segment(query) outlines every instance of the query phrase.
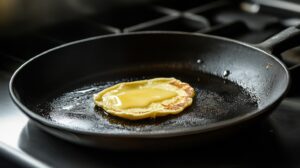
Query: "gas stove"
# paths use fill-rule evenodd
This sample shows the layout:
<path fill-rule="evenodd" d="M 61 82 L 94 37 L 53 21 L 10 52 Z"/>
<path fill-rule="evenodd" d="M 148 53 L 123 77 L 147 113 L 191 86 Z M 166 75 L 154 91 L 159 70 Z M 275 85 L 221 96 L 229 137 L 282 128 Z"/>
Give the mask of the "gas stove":
<path fill-rule="evenodd" d="M 275 55 L 282 60 L 291 72 L 293 88 L 277 109 L 273 112 L 267 120 L 244 129 L 239 133 L 221 142 L 204 145 L 195 144 L 195 148 L 168 152 L 115 152 L 75 145 L 52 136 L 41 130 L 33 123 L 14 105 L 9 96 L 8 89 L 8 82 L 14 70 L 27 60 L 48 49 L 68 42 L 99 35 L 161 30 L 168 31 L 179 31 L 208 34 L 225 37 L 252 44 L 259 43 L 290 26 L 300 25 L 300 4 L 295 1 L 263 0 L 241 1 L 220 0 L 216 1 L 202 0 L 196 0 L 182 1 L 171 0 L 167 1 L 157 1 L 138 6 L 134 5 L 113 9 L 108 12 L 86 16 L 52 25 L 45 26 L 35 30 L 16 35 L 4 36 L 0 38 L 0 148 L 1 161 L 0 166 L 39 167 L 101 167 L 137 166 L 150 167 L 156 166 L 179 167 L 287 167 L 300 167 L 300 88 L 295 86 L 300 86 L 300 79 L 296 77 L 300 72 L 300 46 Z"/>

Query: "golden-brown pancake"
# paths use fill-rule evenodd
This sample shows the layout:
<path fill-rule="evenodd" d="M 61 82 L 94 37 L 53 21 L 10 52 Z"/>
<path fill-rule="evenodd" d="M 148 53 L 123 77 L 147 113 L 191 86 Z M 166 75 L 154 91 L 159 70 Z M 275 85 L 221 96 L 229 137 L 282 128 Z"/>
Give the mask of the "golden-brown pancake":
<path fill-rule="evenodd" d="M 120 83 L 105 89 L 98 93 L 94 95 L 94 101 L 96 105 L 103 108 L 107 112 L 112 115 L 131 120 L 136 120 L 148 118 L 152 118 L 169 115 L 170 114 L 177 114 L 183 111 L 184 109 L 192 104 L 194 94 L 194 89 L 188 84 L 174 78 L 155 78 L 151 79 L 129 82 Z"/>

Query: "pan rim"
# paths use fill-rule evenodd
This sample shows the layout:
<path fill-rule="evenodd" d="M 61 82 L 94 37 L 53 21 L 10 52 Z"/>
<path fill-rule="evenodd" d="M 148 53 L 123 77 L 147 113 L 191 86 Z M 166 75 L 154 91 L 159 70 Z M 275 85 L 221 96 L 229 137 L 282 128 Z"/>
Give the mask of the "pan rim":
<path fill-rule="evenodd" d="M 108 137 L 140 138 L 164 138 L 181 136 L 194 134 L 198 134 L 212 131 L 220 129 L 239 124 L 254 118 L 270 110 L 278 104 L 284 97 L 287 93 L 288 89 L 290 86 L 290 75 L 288 70 L 286 66 L 276 57 L 266 51 L 249 44 L 235 40 L 224 37 L 217 36 L 204 34 L 200 33 L 195 33 L 175 31 L 144 31 L 142 32 L 129 32 L 121 34 L 113 34 L 97 36 L 75 41 L 64 44 L 45 51 L 33 57 L 21 65 L 13 74 L 10 80 L 9 85 L 9 93 L 13 101 L 21 111 L 25 114 L 32 120 L 52 129 L 56 129 L 60 131 L 65 131 L 71 133 L 86 135 Z M 92 41 L 100 39 L 113 37 L 124 36 L 141 35 L 145 34 L 150 34 L 179 35 L 204 37 L 219 40 L 233 43 L 247 47 L 265 54 L 267 56 L 271 57 L 276 62 L 284 69 L 287 79 L 287 83 L 284 89 L 283 88 L 277 99 L 267 104 L 264 108 L 260 109 L 253 110 L 244 115 L 239 116 L 222 121 L 217 122 L 202 126 L 198 126 L 186 128 L 180 128 L 172 130 L 165 131 L 145 132 L 112 132 L 114 133 L 106 132 L 96 132 L 89 130 L 83 130 L 71 128 L 58 123 L 52 122 L 37 114 L 36 114 L 19 101 L 14 91 L 14 83 L 15 79 L 20 71 L 29 64 L 39 58 L 53 51 L 73 45 Z"/>

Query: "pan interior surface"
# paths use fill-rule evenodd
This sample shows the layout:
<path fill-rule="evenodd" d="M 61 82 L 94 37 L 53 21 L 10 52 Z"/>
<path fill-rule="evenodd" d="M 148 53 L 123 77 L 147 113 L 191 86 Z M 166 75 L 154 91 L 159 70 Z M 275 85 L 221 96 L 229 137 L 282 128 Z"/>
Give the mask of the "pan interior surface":
<path fill-rule="evenodd" d="M 141 68 L 132 68 L 109 72 L 99 75 L 94 75 L 83 82 L 75 83 L 71 83 L 63 88 L 58 89 L 58 91 L 50 96 L 44 101 L 31 107 L 31 110 L 36 112 L 55 123 L 69 128 L 91 132 L 100 133 L 132 133 L 149 132 L 153 133 L 158 132 L 165 132 L 176 129 L 188 128 L 206 125 L 233 118 L 245 114 L 258 108 L 257 102 L 256 98 L 241 87 L 225 79 L 189 69 L 176 68 L 176 66 L 168 69 L 165 67 L 161 69 L 146 65 Z M 93 100 L 93 95 L 106 88 L 118 83 L 137 80 L 154 78 L 155 77 L 174 77 L 184 82 L 188 83 L 194 88 L 196 93 L 192 105 L 177 115 L 170 115 L 153 119 L 147 119 L 136 121 L 131 121 L 115 117 L 106 113 L 103 109 L 95 106 Z"/>

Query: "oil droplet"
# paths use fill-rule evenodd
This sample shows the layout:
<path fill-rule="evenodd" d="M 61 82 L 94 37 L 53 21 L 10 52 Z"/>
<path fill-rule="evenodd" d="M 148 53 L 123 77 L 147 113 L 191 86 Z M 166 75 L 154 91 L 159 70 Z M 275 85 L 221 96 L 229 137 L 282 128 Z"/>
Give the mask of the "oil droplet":
<path fill-rule="evenodd" d="M 65 110 L 69 110 L 73 108 L 73 105 L 69 105 L 67 106 L 63 106 L 62 109 Z"/>
<path fill-rule="evenodd" d="M 272 67 L 273 65 L 269 63 L 266 65 L 266 69 L 268 69 Z"/>
<path fill-rule="evenodd" d="M 96 90 L 98 88 L 94 87 L 92 88 L 90 88 L 82 90 L 76 91 L 76 93 L 84 93 Z"/>
<path fill-rule="evenodd" d="M 257 4 L 254 4 L 246 2 L 244 2 L 240 4 L 240 8 L 247 12 L 251 13 L 255 13 L 259 12 L 260 8 L 261 7 Z"/>
<path fill-rule="evenodd" d="M 225 70 L 223 73 L 223 77 L 228 77 L 230 75 L 230 71 L 229 70 Z"/>
<path fill-rule="evenodd" d="M 197 62 L 199 64 L 201 64 L 203 61 L 200 59 L 198 59 Z"/>

